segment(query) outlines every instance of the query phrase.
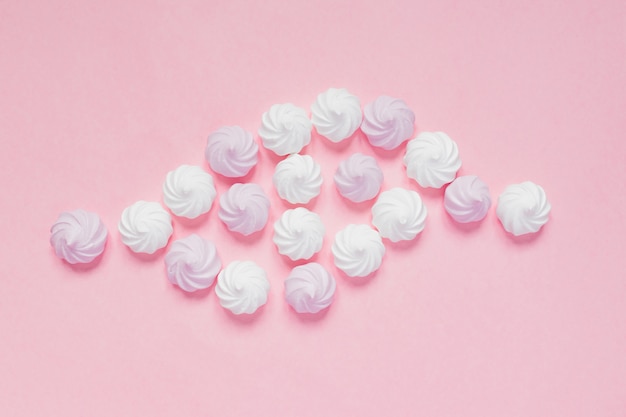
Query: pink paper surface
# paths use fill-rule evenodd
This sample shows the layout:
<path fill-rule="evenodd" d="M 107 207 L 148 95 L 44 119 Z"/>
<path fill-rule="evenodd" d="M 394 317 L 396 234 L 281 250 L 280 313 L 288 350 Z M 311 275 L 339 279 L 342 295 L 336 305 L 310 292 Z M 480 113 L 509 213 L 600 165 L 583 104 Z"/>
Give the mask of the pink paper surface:
<path fill-rule="evenodd" d="M 626 223 L 622 212 L 626 204 L 626 4 L 622 1 L 364 1 L 79 1 L 4 1 L 0 5 L 0 138 L 3 283 L 0 298 L 0 416 L 442 416 L 457 417 L 626 416 Z M 315 260 L 329 266 L 337 279 L 337 298 L 327 313 L 312 318 L 299 316 L 284 303 L 282 282 L 294 264 L 279 255 L 271 241 L 271 223 L 289 206 L 278 199 L 270 181 L 277 157 L 262 149 L 259 164 L 248 179 L 262 185 L 273 201 L 269 226 L 250 240 L 233 237 L 218 220 L 216 206 L 198 222 L 175 221 L 174 239 L 195 232 L 215 242 L 225 264 L 236 259 L 252 259 L 267 270 L 272 287 L 267 305 L 251 318 L 238 318 L 221 309 L 213 289 L 188 296 L 166 280 L 162 252 L 151 258 L 134 256 L 121 242 L 116 226 L 123 208 L 140 199 L 161 201 L 161 186 L 167 172 L 184 163 L 205 165 L 203 154 L 207 134 L 225 124 L 238 124 L 256 133 L 263 113 L 274 103 L 290 102 L 308 109 L 317 94 L 332 86 L 347 88 L 366 104 L 382 93 L 402 98 L 415 111 L 418 131 L 443 130 L 457 141 L 463 162 L 461 174 L 477 174 L 489 184 L 493 199 L 510 183 L 532 180 L 543 186 L 553 206 L 552 219 L 536 237 L 513 239 L 502 230 L 493 206 L 483 224 L 459 228 L 443 211 L 442 190 L 423 190 L 405 176 L 401 152 L 375 153 L 360 132 L 339 147 L 316 135 L 305 151 L 322 164 L 325 182 L 320 197 L 307 206 L 321 215 L 328 231 L 324 247 Z M 385 173 L 384 190 L 398 185 L 420 192 L 429 211 L 426 229 L 412 244 L 387 245 L 383 266 L 373 277 L 358 284 L 333 268 L 330 247 L 334 233 L 349 222 L 370 222 L 369 205 L 349 205 L 336 192 L 331 178 L 340 160 L 357 151 L 376 156 Z M 49 229 L 60 212 L 79 208 L 98 212 L 111 232 L 102 260 L 89 268 L 72 267 L 56 258 L 49 244 Z M 219 194 L 233 181 L 215 177 Z"/>

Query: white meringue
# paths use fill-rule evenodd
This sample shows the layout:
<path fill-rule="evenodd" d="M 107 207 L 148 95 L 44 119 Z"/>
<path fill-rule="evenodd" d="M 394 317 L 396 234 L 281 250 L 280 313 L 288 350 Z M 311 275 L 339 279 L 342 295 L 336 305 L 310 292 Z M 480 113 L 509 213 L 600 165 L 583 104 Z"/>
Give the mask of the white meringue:
<path fill-rule="evenodd" d="M 491 205 L 490 193 L 487 185 L 477 176 L 470 175 L 456 178 L 445 190 L 444 199 L 444 206 L 449 215 L 456 221 L 460 223 L 465 223 L 479 221 L 485 217 Z"/>
<path fill-rule="evenodd" d="M 277 247 L 280 254 L 287 256 L 293 260 L 308 259 L 321 250 L 325 232 L 325 228 L 319 215 L 302 207 L 286 210 L 274 224 L 274 232 L 273 241 Z"/>
<path fill-rule="evenodd" d="M 305 204 L 315 197 L 319 195 L 323 181 L 320 165 L 315 162 L 311 156 L 307 155 L 293 154 L 288 157 L 277 164 L 273 177 L 273 182 L 279 196 L 283 199 L 293 204 L 301 203 Z"/>
<path fill-rule="evenodd" d="M 551 206 L 542 187 L 530 181 L 526 181 L 519 184 L 508 185 L 499 197 L 496 213 L 506 231 L 518 236 L 539 231 L 543 225 L 548 222 Z"/>
<path fill-rule="evenodd" d="M 309 144 L 311 139 L 311 132 L 312 124 L 305 110 L 290 103 L 273 105 L 262 117 L 262 124 L 258 132 L 264 147 L 281 156 L 300 152 L 302 148 Z"/>
<path fill-rule="evenodd" d="M 344 88 L 331 88 L 324 92 L 319 94 L 315 102 L 311 105 L 312 115 L 311 120 L 317 131 L 321 135 L 336 143 L 341 141 L 351 136 L 358 128 L 362 121 L 362 112 L 359 99 L 355 96 L 351 94 Z"/>
<path fill-rule="evenodd" d="M 395 242 L 414 239 L 424 228 L 427 215 L 427 210 L 421 198 L 417 192 L 400 188 L 393 188 L 381 194 L 372 208 L 373 224 L 378 230 L 381 236 Z"/>
<path fill-rule="evenodd" d="M 169 172 L 163 185 L 163 192 L 164 204 L 177 216 L 193 219 L 209 211 L 216 196 L 216 191 L 214 185 L 212 176 L 199 166 L 181 165 L 176 169 Z"/>
<path fill-rule="evenodd" d="M 260 307 L 266 303 L 270 286 L 266 273 L 262 268 L 252 261 L 233 261 L 224 269 L 219 273 L 215 290 L 220 302 L 221 306 L 229 310 L 234 314 L 252 314 Z"/>
<path fill-rule="evenodd" d="M 340 163 L 334 177 L 335 184 L 340 194 L 349 200 L 358 203 L 369 200 L 375 197 L 380 190 L 383 180 L 383 173 L 378 164 L 375 158 L 360 153 L 356 153 Z"/>
<path fill-rule="evenodd" d="M 377 147 L 387 150 L 395 149 L 412 136 L 414 130 L 415 116 L 413 112 L 403 100 L 383 95 L 364 107 L 364 117 L 361 129 L 367 137 L 371 145 Z"/>
<path fill-rule="evenodd" d="M 170 214 L 158 203 L 154 202 L 138 201 L 124 210 L 121 217 L 118 227 L 121 237 L 123 243 L 136 253 L 143 253 L 152 254 L 158 250 L 166 246 L 169 239 L 173 231 Z"/>
<path fill-rule="evenodd" d="M 364 277 L 376 271 L 381 265 L 385 250 L 381 237 L 377 231 L 366 225 L 362 224 L 350 224 L 336 234 L 332 248 L 335 266 L 351 277 Z"/>
<path fill-rule="evenodd" d="M 250 183 L 235 183 L 220 198 L 220 207 L 218 212 L 218 216 L 230 231 L 237 232 L 245 236 L 249 235 L 264 228 L 268 220 L 270 203 L 269 199 L 263 190 L 258 184 Z"/>
<path fill-rule="evenodd" d="M 442 132 L 423 132 L 407 144 L 406 153 L 404 157 L 404 164 L 407 170 L 407 175 L 411 178 L 417 181 L 420 186 L 438 188 L 454 180 L 455 176 L 461 165 L 458 148 L 455 142 Z"/>
<path fill-rule="evenodd" d="M 185 291 L 192 292 L 210 287 L 214 281 L 221 268 L 221 261 L 217 252 L 215 245 L 211 242 L 195 234 L 193 234 L 185 238 L 177 240 L 173 242 L 164 258 L 168 278 L 171 283 L 178 286 Z"/>
<path fill-rule="evenodd" d="M 284 282 L 285 288 L 285 298 L 288 304 L 292 306 L 297 313 L 316 313 L 330 306 L 333 300 L 336 287 L 336 283 L 334 278 L 323 266 L 318 263 L 309 263 L 294 268 Z"/>
<path fill-rule="evenodd" d="M 57 220 L 51 228 L 50 244 L 54 249 L 56 256 L 66 261 L 71 264 L 84 263 L 88 263 L 92 261 L 96 258 L 104 251 L 107 239 L 108 232 L 105 226 L 97 214 L 80 209 L 69 212 L 64 212 L 60 214 Z"/>
<path fill-rule="evenodd" d="M 205 157 L 212 170 L 226 177 L 236 178 L 246 176 L 250 171 L 258 162 L 258 147 L 251 133 L 238 126 L 225 126 L 208 135 L 207 144 L 205 151 Z"/>

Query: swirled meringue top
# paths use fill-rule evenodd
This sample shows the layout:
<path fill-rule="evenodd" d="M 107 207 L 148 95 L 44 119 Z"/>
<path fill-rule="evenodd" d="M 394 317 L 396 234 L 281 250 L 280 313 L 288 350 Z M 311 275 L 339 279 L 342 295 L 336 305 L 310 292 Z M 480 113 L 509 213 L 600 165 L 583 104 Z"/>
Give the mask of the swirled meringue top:
<path fill-rule="evenodd" d="M 424 228 L 427 215 L 426 208 L 417 192 L 400 188 L 393 188 L 381 194 L 372 208 L 373 224 L 378 230 L 382 237 L 387 238 L 394 242 L 414 239 Z"/>
<path fill-rule="evenodd" d="M 273 182 L 279 196 L 283 199 L 293 204 L 305 204 L 315 197 L 319 195 L 323 180 L 320 165 L 315 162 L 311 156 L 307 155 L 293 154 L 288 157 L 277 164 L 273 177 Z"/>
<path fill-rule="evenodd" d="M 199 166 L 181 165 L 176 169 L 169 172 L 163 185 L 163 193 L 164 203 L 175 215 L 192 219 L 197 217 L 209 211 L 216 196 L 216 191 L 214 185 L 212 176 Z"/>
<path fill-rule="evenodd" d="M 121 235 L 122 242 L 130 248 L 133 252 L 151 254 L 166 246 L 173 230 L 170 214 L 158 203 L 154 202 L 138 201 L 124 210 L 119 223 L 118 228 Z"/>
<path fill-rule="evenodd" d="M 225 126 L 208 135 L 205 157 L 212 170 L 226 177 L 236 178 L 245 176 L 257 163 L 258 159 L 258 147 L 251 133 L 238 126 Z"/>
<path fill-rule="evenodd" d="M 323 266 L 318 263 L 310 263 L 295 267 L 285 281 L 285 296 L 287 303 L 293 307 L 296 312 L 301 313 L 316 313 L 330 306 L 333 300 L 336 287 L 336 283 L 334 278 Z"/>
<path fill-rule="evenodd" d="M 62 212 L 51 228 L 50 244 L 54 249 L 56 256 L 67 261 L 69 264 L 88 263 L 92 261 L 96 258 L 104 251 L 108 233 L 105 226 L 97 214 L 80 209 L 69 212 Z"/>
<path fill-rule="evenodd" d="M 479 221 L 485 217 L 491 205 L 491 200 L 488 186 L 479 177 L 470 175 L 456 178 L 445 190 L 444 199 L 444 206 L 449 215 L 456 221 L 460 223 L 465 223 Z"/>
<path fill-rule="evenodd" d="M 349 200 L 358 203 L 369 200 L 375 197 L 380 190 L 383 180 L 383 173 L 378 164 L 375 158 L 360 153 L 356 153 L 340 163 L 334 177 L 335 184 L 340 194 Z"/>
<path fill-rule="evenodd" d="M 395 149 L 412 136 L 414 130 L 415 116 L 413 112 L 403 100 L 383 95 L 364 107 L 364 118 L 361 129 L 367 137 L 371 145 L 377 147 L 387 150 Z"/>
<path fill-rule="evenodd" d="M 311 120 L 317 131 L 321 135 L 336 143 L 341 141 L 351 136 L 358 128 L 362 121 L 362 112 L 359 99 L 355 96 L 351 94 L 344 88 L 331 88 L 324 92 L 319 94 L 316 100 L 311 106 L 312 114 Z"/>
<path fill-rule="evenodd" d="M 305 110 L 290 103 L 273 105 L 262 117 L 262 125 L 258 132 L 264 147 L 281 156 L 300 152 L 302 148 L 309 144 L 311 139 L 311 132 L 312 124 Z"/>
<path fill-rule="evenodd" d="M 219 273 L 215 290 L 220 302 L 221 306 L 229 310 L 235 314 L 252 314 L 260 307 L 266 303 L 270 286 L 266 273 L 262 268 L 252 261 L 233 261 L 224 269 Z"/>
<path fill-rule="evenodd" d="M 321 250 L 325 232 L 325 228 L 319 215 L 303 207 L 299 207 L 294 209 L 286 210 L 274 224 L 274 233 L 273 240 L 277 247 L 280 254 L 287 256 L 293 260 L 308 259 Z"/>
<path fill-rule="evenodd" d="M 519 184 L 508 185 L 499 197 L 496 213 L 506 231 L 511 233 L 516 236 L 537 232 L 542 226 L 548 222 L 551 206 L 542 187 L 530 181 L 526 181 Z"/>
<path fill-rule="evenodd" d="M 207 288 L 213 283 L 221 268 L 221 261 L 217 252 L 215 245 L 211 242 L 195 234 L 193 234 L 185 238 L 174 241 L 165 256 L 166 269 L 168 278 L 171 283 L 178 286 L 185 291 L 190 292 Z"/>
<path fill-rule="evenodd" d="M 362 224 L 350 224 L 336 234 L 332 248 L 335 265 L 347 275 L 351 277 L 364 277 L 376 271 L 381 265 L 385 250 L 381 237 L 377 231 L 366 225 Z"/>
<path fill-rule="evenodd" d="M 407 175 L 417 181 L 420 186 L 427 187 L 439 188 L 453 180 L 461 166 L 461 162 L 457 145 L 449 136 L 442 132 L 423 132 L 408 143 L 404 160 L 407 171 Z"/>
<path fill-rule="evenodd" d="M 264 228 L 268 220 L 270 203 L 269 199 L 263 190 L 258 184 L 252 183 L 236 183 L 231 186 L 226 193 L 222 194 L 220 198 L 220 205 L 218 216 L 230 231 L 237 232 L 246 236 L 251 234 Z"/>

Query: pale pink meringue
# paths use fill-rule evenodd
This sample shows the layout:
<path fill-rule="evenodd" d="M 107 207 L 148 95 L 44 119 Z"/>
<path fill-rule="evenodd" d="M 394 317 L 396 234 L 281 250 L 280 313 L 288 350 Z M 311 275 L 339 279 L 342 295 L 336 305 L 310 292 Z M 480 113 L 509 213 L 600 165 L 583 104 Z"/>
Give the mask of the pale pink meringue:
<path fill-rule="evenodd" d="M 220 206 L 218 215 L 230 231 L 237 232 L 245 236 L 249 235 L 264 228 L 268 220 L 270 203 L 269 199 L 263 190 L 258 184 L 250 183 L 236 183 L 229 188 L 229 190 L 220 197 Z"/>
<path fill-rule="evenodd" d="M 444 206 L 449 215 L 457 222 L 464 223 L 479 221 L 485 217 L 491 205 L 490 193 L 487 185 L 478 176 L 469 175 L 456 178 L 445 190 L 444 201 Z"/>
<path fill-rule="evenodd" d="M 177 240 L 172 243 L 168 252 L 165 256 L 166 269 L 168 278 L 171 283 L 178 286 L 185 291 L 192 292 L 210 287 L 214 281 L 222 266 L 221 260 L 213 243 L 195 234 L 193 234 L 185 238 Z"/>
<path fill-rule="evenodd" d="M 284 282 L 285 288 L 285 296 L 287 303 L 293 307 L 296 312 L 301 313 L 316 313 L 330 306 L 333 300 L 336 287 L 336 283 L 334 278 L 323 266 L 318 263 L 309 263 L 294 268 Z"/>
<path fill-rule="evenodd" d="M 64 212 L 60 214 L 57 220 L 51 228 L 51 233 L 50 242 L 57 256 L 71 264 L 84 263 L 89 263 L 99 256 L 104 250 L 106 244 L 108 232 L 105 226 L 97 214 L 80 209 L 69 212 Z"/>
<path fill-rule="evenodd" d="M 383 173 L 375 158 L 360 153 L 356 153 L 340 163 L 334 177 L 335 184 L 340 194 L 349 200 L 358 203 L 372 199 L 379 193 L 383 180 Z"/>
<path fill-rule="evenodd" d="M 364 117 L 361 129 L 367 137 L 371 145 L 377 147 L 387 150 L 392 150 L 396 148 L 411 137 L 414 131 L 415 117 L 414 113 L 403 100 L 383 95 L 364 107 Z"/>
<path fill-rule="evenodd" d="M 205 156 L 208 163 L 212 170 L 224 176 L 229 177 L 236 178 L 245 176 L 258 162 L 258 146 L 251 133 L 238 126 L 225 126 L 210 134 L 207 140 L 207 145 L 205 151 Z"/>

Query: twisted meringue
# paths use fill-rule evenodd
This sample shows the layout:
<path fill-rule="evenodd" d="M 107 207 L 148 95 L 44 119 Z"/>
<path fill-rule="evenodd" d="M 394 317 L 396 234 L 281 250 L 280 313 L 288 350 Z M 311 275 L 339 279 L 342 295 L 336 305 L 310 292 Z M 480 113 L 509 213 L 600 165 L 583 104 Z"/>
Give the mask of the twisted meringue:
<path fill-rule="evenodd" d="M 268 220 L 270 203 L 269 199 L 263 190 L 259 185 L 252 183 L 235 183 L 220 198 L 220 205 L 218 216 L 230 231 L 237 232 L 245 236 L 249 235 L 264 228 Z"/>
<path fill-rule="evenodd" d="M 307 155 L 293 154 L 288 157 L 277 164 L 273 178 L 273 182 L 279 196 L 283 199 L 293 204 L 301 203 L 306 204 L 320 193 L 322 182 L 321 169 L 311 156 Z"/>
<path fill-rule="evenodd" d="M 262 124 L 258 132 L 264 147 L 281 156 L 300 152 L 302 148 L 310 143 L 312 123 L 308 117 L 305 110 L 290 103 L 273 105 L 268 112 L 265 112 L 262 117 Z"/>
<path fill-rule="evenodd" d="M 351 224 L 337 233 L 332 248 L 335 266 L 351 277 L 364 277 L 376 271 L 381 265 L 385 250 L 381 237 L 377 232 L 367 225 L 361 224 L 357 225 Z"/>
<path fill-rule="evenodd" d="M 412 136 L 414 130 L 415 116 L 413 112 L 403 100 L 382 95 L 373 102 L 365 106 L 364 111 L 364 118 L 361 129 L 367 137 L 371 145 L 377 147 L 387 150 L 395 149 Z"/>
<path fill-rule="evenodd" d="M 456 221 L 460 223 L 465 223 L 479 221 L 485 217 L 491 205 L 490 193 L 487 185 L 478 176 L 459 176 L 446 188 L 444 196 L 444 206 L 449 215 Z"/>
<path fill-rule="evenodd" d="M 404 164 L 407 170 L 407 175 L 417 181 L 420 186 L 438 188 L 454 180 L 455 176 L 461 165 L 458 148 L 455 142 L 442 132 L 422 132 L 414 139 L 408 142 L 404 160 Z"/>
<path fill-rule="evenodd" d="M 243 314 L 251 314 L 267 302 L 267 298 L 270 287 L 266 272 L 262 268 L 252 261 L 233 261 L 224 269 L 219 273 L 215 290 L 220 302 L 221 306 L 229 310 L 236 315 Z"/>
<path fill-rule="evenodd" d="M 301 313 L 316 313 L 330 306 L 333 300 L 336 287 L 336 283 L 333 277 L 323 266 L 318 263 L 309 263 L 294 268 L 284 282 L 285 288 L 285 296 L 287 303 L 293 307 L 296 312 Z"/>
<path fill-rule="evenodd" d="M 209 211 L 216 196 L 216 191 L 214 185 L 212 176 L 198 166 L 182 165 L 167 174 L 166 179 L 163 185 L 163 191 L 164 203 L 175 215 L 192 219 L 197 217 Z"/>
<path fill-rule="evenodd" d="M 85 263 L 89 263 L 99 256 L 104 250 L 106 243 L 108 233 L 105 226 L 97 214 L 80 209 L 69 212 L 64 212 L 60 214 L 56 222 L 52 225 L 51 230 L 50 244 L 54 249 L 56 256 L 67 261 L 69 264 Z"/>
<path fill-rule="evenodd" d="M 542 226 L 548 222 L 551 206 L 542 187 L 530 181 L 526 181 L 519 184 L 508 185 L 498 199 L 498 204 L 496 213 L 506 231 L 511 233 L 516 236 L 537 232 Z"/>
<path fill-rule="evenodd" d="M 417 192 L 399 188 L 394 188 L 381 194 L 372 208 L 373 224 L 378 230 L 381 236 L 395 242 L 414 239 L 424 228 L 427 215 L 426 208 Z"/>
<path fill-rule="evenodd" d="M 174 241 L 164 259 L 168 278 L 171 283 L 178 286 L 185 291 L 190 292 L 207 288 L 212 285 L 222 265 L 215 246 L 212 242 L 206 240 L 195 234 L 193 234 L 185 238 Z"/>
<path fill-rule="evenodd" d="M 293 260 L 308 259 L 321 250 L 325 232 L 325 228 L 319 215 L 305 208 L 299 207 L 294 209 L 286 210 L 274 224 L 274 232 L 273 241 L 277 247 L 280 254 L 287 256 Z"/>
<path fill-rule="evenodd" d="M 351 136 L 358 128 L 362 121 L 362 113 L 359 99 L 355 96 L 351 94 L 344 88 L 331 88 L 324 92 L 319 94 L 315 102 L 311 105 L 312 115 L 311 120 L 317 131 L 321 135 L 336 143 L 341 141 Z"/>
<path fill-rule="evenodd" d="M 380 190 L 383 179 L 383 173 L 376 161 L 375 158 L 360 153 L 356 153 L 340 163 L 334 177 L 335 184 L 340 194 L 349 200 L 358 203 L 369 200 L 375 197 Z"/>
<path fill-rule="evenodd" d="M 257 163 L 258 146 L 254 140 L 252 134 L 237 126 L 225 126 L 208 135 L 205 157 L 212 170 L 226 177 L 236 178 L 245 176 Z"/>
<path fill-rule="evenodd" d="M 121 217 L 118 227 L 121 236 L 122 242 L 130 248 L 134 252 L 152 254 L 158 250 L 166 246 L 169 239 L 173 231 L 170 214 L 159 204 L 155 202 L 138 201 L 124 210 Z"/>

